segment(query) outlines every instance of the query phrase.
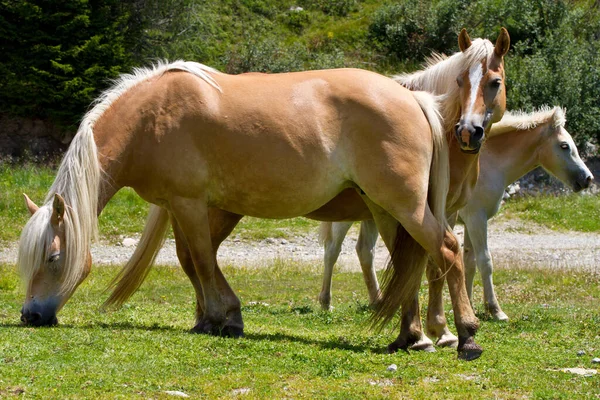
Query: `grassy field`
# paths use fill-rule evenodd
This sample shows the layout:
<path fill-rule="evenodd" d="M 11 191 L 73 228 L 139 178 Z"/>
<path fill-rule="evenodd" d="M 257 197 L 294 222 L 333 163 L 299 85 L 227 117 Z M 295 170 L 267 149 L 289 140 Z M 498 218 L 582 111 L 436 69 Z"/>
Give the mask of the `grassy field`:
<path fill-rule="evenodd" d="M 101 291 L 117 270 L 111 267 L 96 268 L 59 315 L 60 325 L 52 328 L 25 328 L 17 324 L 23 295 L 12 266 L 0 266 L 0 397 L 55 398 L 172 398 L 165 391 L 181 391 L 195 398 L 241 397 L 246 398 L 461 398 L 598 398 L 600 394 L 600 376 L 583 377 L 559 371 L 569 367 L 597 368 L 590 359 L 600 356 L 600 277 L 582 274 L 542 271 L 498 271 L 495 275 L 498 295 L 511 320 L 507 323 L 491 322 L 477 309 L 483 324 L 476 339 L 485 349 L 481 358 L 472 362 L 458 362 L 454 349 L 440 349 L 435 353 L 384 354 L 384 348 L 398 333 L 390 328 L 376 334 L 365 326 L 369 315 L 361 274 L 340 272 L 334 276 L 333 312 L 320 311 L 316 299 L 321 277 L 316 266 L 275 262 L 264 270 L 224 268 L 226 274 L 242 301 L 247 335 L 242 339 L 225 339 L 187 333 L 193 322 L 193 292 L 183 273 L 177 268 L 157 267 L 138 293 L 120 311 L 102 312 L 98 310 L 106 295 Z M 397 372 L 386 371 L 392 362 L 398 366 Z M 476 285 L 476 296 L 481 299 L 481 287 Z M 580 349 L 587 353 L 578 357 Z"/>
<path fill-rule="evenodd" d="M 537 223 L 548 227 L 552 229 L 563 230 L 571 230 L 587 232 L 596 232 L 600 231 L 600 196 L 596 195 L 580 194 L 571 194 L 569 195 L 559 196 L 521 197 L 509 200 L 502 209 L 502 213 L 505 217 L 512 218 L 519 218 Z"/>

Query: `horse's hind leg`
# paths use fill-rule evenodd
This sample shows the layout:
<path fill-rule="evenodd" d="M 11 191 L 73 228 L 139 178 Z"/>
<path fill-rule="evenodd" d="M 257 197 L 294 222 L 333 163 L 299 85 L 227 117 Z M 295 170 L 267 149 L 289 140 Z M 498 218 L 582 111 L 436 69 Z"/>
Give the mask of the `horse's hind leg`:
<path fill-rule="evenodd" d="M 478 321 L 472 309 L 467 295 L 460 247 L 456 238 L 451 231 L 442 231 L 441 227 L 429 208 L 426 202 L 418 203 L 413 207 L 402 207 L 399 201 L 391 202 L 381 198 L 377 202 L 386 208 L 396 220 L 397 219 L 408 232 L 430 255 L 446 276 L 452 301 L 455 323 L 459 336 L 458 352 L 460 358 L 471 360 L 479 357 L 482 351 L 481 347 L 475 343 L 474 337 L 479 325 Z"/>
<path fill-rule="evenodd" d="M 362 221 L 356 246 L 356 250 L 360 262 L 364 280 L 368 291 L 371 308 L 377 308 L 381 293 L 373 264 L 375 247 L 378 236 L 378 231 L 374 220 L 370 219 Z"/>
<path fill-rule="evenodd" d="M 178 226 L 179 236 L 183 236 L 189 248 L 189 254 L 194 265 L 197 277 L 201 285 L 203 297 L 203 314 L 201 320 L 194 328 L 194 332 L 238 337 L 243 335 L 243 324 L 241 320 L 240 301 L 230 287 L 216 264 L 215 255 L 211 241 L 211 230 L 209 226 L 209 218 L 208 209 L 203 201 L 178 197 L 171 199 L 170 204 L 171 211 Z"/>
<path fill-rule="evenodd" d="M 320 293 L 318 299 L 323 310 L 330 310 L 331 300 L 332 278 L 334 266 L 338 258 L 341 251 L 341 247 L 344 239 L 353 222 L 343 221 L 345 222 L 326 222 L 322 224 L 330 224 L 331 234 L 324 237 L 324 272 L 321 292 Z"/>
<path fill-rule="evenodd" d="M 399 223 L 385 211 L 365 197 L 364 198 L 374 217 L 378 230 L 392 257 L 393 268 L 402 268 L 406 262 L 425 262 L 426 254 L 423 248 L 416 243 Z M 424 334 L 421 323 L 420 310 L 418 299 L 418 286 L 403 305 L 402 303 L 400 332 L 396 340 L 388 346 L 388 351 L 392 353 L 398 350 L 422 350 L 428 352 L 434 352 L 433 342 Z M 415 273 L 422 274 L 422 270 Z"/>

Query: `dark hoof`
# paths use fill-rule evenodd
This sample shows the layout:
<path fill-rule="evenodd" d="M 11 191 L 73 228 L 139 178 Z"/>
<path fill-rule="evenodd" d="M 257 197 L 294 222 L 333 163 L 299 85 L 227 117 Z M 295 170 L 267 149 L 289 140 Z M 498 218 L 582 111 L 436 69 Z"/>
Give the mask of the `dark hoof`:
<path fill-rule="evenodd" d="M 391 354 L 398 352 L 400 350 L 402 350 L 407 353 L 410 347 L 413 343 L 409 343 L 405 340 L 397 339 L 397 340 L 388 345 L 387 348 L 388 353 Z"/>
<path fill-rule="evenodd" d="M 233 326 L 224 326 L 221 332 L 220 336 L 225 337 L 236 338 L 240 338 L 244 337 L 243 327 Z"/>
<path fill-rule="evenodd" d="M 471 337 L 463 340 L 462 338 L 459 339 L 458 354 L 458 358 L 462 360 L 470 361 L 474 360 L 480 357 L 483 351 L 482 347 L 475 343 L 474 339 Z"/>
<path fill-rule="evenodd" d="M 244 336 L 243 331 L 243 327 L 234 326 L 230 326 L 226 325 L 222 327 L 217 326 L 212 323 L 208 321 L 204 320 L 197 324 L 190 332 L 197 334 L 205 334 L 213 336 L 239 338 Z"/>

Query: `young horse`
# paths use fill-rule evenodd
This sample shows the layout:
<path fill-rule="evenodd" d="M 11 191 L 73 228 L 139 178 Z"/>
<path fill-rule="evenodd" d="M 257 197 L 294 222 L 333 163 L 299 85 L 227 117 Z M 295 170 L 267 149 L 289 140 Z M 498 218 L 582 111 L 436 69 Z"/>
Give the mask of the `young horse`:
<path fill-rule="evenodd" d="M 447 59 L 439 57 L 434 60 L 426 71 L 407 76 L 412 79 L 412 87 L 420 85 L 437 93 L 445 93 L 444 104 L 447 138 L 453 145 L 454 192 L 463 190 L 460 186 L 462 181 L 473 182 L 473 176 L 477 174 L 477 156 L 462 153 L 457 141 L 452 139 L 474 116 L 476 124 L 470 128 L 481 136 L 481 127 L 489 128 L 490 123 L 499 119 L 504 111 L 505 104 L 502 62 L 502 57 L 508 49 L 509 41 L 507 32 L 503 29 L 494 48 L 489 42 L 481 40 L 471 42 L 465 31 L 461 32 L 458 43 L 463 51 Z M 121 304 L 139 287 L 149 270 L 153 258 L 159 247 L 168 223 L 168 212 L 152 207 L 140 244 L 129 262 L 115 280 L 117 284 L 106 304 Z M 356 191 L 352 189 L 344 191 L 326 205 L 305 216 L 319 220 L 362 220 L 372 218 L 372 214 Z M 242 216 L 212 208 L 209 213 L 212 243 L 215 255 L 221 242 L 228 236 Z M 407 308 L 413 321 L 407 317 L 403 321 L 401 336 L 405 341 L 405 347 L 411 345 L 415 348 L 433 348 L 431 340 L 423 335 L 417 313 Z M 176 241 L 178 254 L 181 264 L 193 283 L 197 296 L 197 321 L 203 318 L 202 293 L 200 282 L 194 270 L 188 250 L 183 242 Z M 439 342 L 451 344 L 456 341 L 456 337 L 448 332 L 444 321 Z M 382 236 L 393 237 L 397 231 L 398 223 L 387 224 L 388 232 Z M 393 305 L 388 308 L 385 318 L 389 318 L 397 309 L 400 302 L 397 298 Z M 390 285 L 389 293 L 398 296 L 397 286 Z M 459 176 L 462 167 L 469 178 Z M 392 260 L 401 267 L 403 261 Z M 461 110 L 465 110 L 465 116 L 461 117 Z M 460 276 L 461 272 L 456 269 L 455 274 Z M 405 254 L 415 249 L 408 248 Z M 456 85 L 457 79 L 462 85 Z M 390 248 L 394 244 L 386 243 Z M 482 125 L 477 124 L 477 117 Z"/>
<path fill-rule="evenodd" d="M 486 309 L 498 320 L 509 320 L 501 309 L 494 292 L 492 277 L 493 265 L 487 242 L 487 221 L 498 212 L 505 188 L 510 184 L 528 172 L 540 166 L 577 192 L 590 186 L 593 176 L 580 158 L 576 147 L 570 135 L 564 128 L 565 120 L 564 111 L 560 107 L 544 108 L 537 112 L 529 114 L 521 113 L 507 113 L 500 122 L 493 125 L 488 140 L 481 152 L 479 180 L 466 206 L 458 212 L 465 225 L 464 259 L 466 272 L 467 291 L 471 300 L 474 276 L 477 266 L 482 276 Z M 320 236 L 325 246 L 323 287 L 318 299 L 324 309 L 329 309 L 331 294 L 331 279 L 334 265 L 339 255 L 342 242 L 353 222 L 322 222 L 320 229 Z M 378 234 L 373 220 L 363 220 L 361 224 L 356 250 L 363 272 L 371 303 L 376 303 L 381 295 L 373 266 L 374 247 Z"/>

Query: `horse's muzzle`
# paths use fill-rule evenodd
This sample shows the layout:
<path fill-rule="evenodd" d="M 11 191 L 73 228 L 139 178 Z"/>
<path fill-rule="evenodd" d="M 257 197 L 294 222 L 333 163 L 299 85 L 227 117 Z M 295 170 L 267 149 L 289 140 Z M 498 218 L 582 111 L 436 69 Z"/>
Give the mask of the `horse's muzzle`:
<path fill-rule="evenodd" d="M 593 175 L 589 175 L 584 178 L 580 179 L 579 179 L 574 182 L 573 189 L 574 192 L 578 192 L 591 186 L 593 179 Z"/>
<path fill-rule="evenodd" d="M 57 324 L 58 322 L 56 315 L 52 313 L 45 316 L 39 311 L 33 311 L 22 309 L 21 314 L 20 320 L 27 326 L 52 326 Z"/>
<path fill-rule="evenodd" d="M 460 123 L 455 126 L 456 129 L 455 134 L 459 144 L 462 152 L 469 154 L 477 154 L 481 147 L 485 137 L 485 132 L 482 126 L 467 124 L 462 124 Z"/>

